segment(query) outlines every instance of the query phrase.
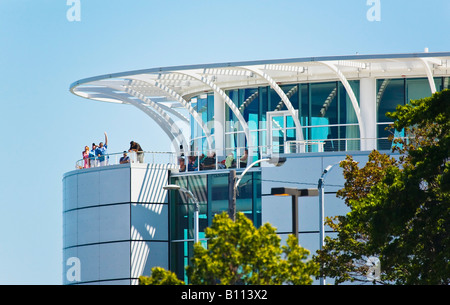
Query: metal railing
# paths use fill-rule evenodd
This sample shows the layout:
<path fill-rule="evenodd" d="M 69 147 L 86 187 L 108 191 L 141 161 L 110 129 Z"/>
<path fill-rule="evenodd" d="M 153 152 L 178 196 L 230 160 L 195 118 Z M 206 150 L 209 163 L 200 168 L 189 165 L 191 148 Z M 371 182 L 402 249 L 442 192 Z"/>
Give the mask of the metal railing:
<path fill-rule="evenodd" d="M 329 152 L 350 151 L 360 151 L 362 147 L 375 147 L 379 150 L 391 150 L 394 144 L 387 136 L 382 138 L 343 138 L 331 139 L 315 140 L 293 141 L 287 141 L 284 147 L 284 153 L 288 154 L 295 153 Z M 406 139 L 403 136 L 402 139 Z"/>
<path fill-rule="evenodd" d="M 77 160 L 75 165 L 76 169 L 90 168 L 130 163 L 139 163 L 162 164 L 177 164 L 177 157 L 176 153 L 172 152 L 156 152 L 144 151 L 142 152 L 126 152 L 126 156 L 129 158 L 121 159 L 125 156 L 123 152 L 117 153 L 106 154 L 100 157 L 96 156 L 92 156 L 84 159 Z"/>
<path fill-rule="evenodd" d="M 127 152 L 128 160 L 124 162 L 121 158 L 124 156 L 123 152 L 117 153 L 107 154 L 101 157 L 93 157 L 76 161 L 76 168 L 79 169 L 115 165 L 125 163 L 171 164 L 178 168 L 178 172 L 188 172 L 238 168 L 244 168 L 249 164 L 259 158 L 281 154 L 292 154 L 349 151 L 359 151 L 363 147 L 377 147 L 378 150 L 390 150 L 394 144 L 391 139 L 387 138 L 350 138 L 296 141 L 286 141 L 284 144 L 249 147 L 227 148 L 217 156 L 215 150 L 210 150 L 207 152 L 188 152 L 180 156 L 173 152 L 154 152 L 146 151 L 137 153 L 135 152 Z M 248 150 L 247 160 L 240 160 L 245 156 L 244 151 Z"/>

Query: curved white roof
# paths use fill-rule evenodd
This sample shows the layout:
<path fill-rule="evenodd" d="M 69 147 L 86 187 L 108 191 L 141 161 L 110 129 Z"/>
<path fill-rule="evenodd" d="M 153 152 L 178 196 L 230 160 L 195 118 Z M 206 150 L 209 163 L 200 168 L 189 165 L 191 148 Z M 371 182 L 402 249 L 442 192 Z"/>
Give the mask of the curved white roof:
<path fill-rule="evenodd" d="M 269 86 L 276 91 L 292 116 L 300 134 L 300 123 L 287 96 L 279 86 L 283 84 L 334 81 L 339 81 L 344 85 L 354 108 L 358 121 L 361 122 L 358 100 L 349 84 L 349 80 L 368 78 L 390 79 L 395 78 L 428 78 L 432 93 L 436 91 L 434 77 L 450 76 L 450 52 L 430 53 L 423 53 L 316 57 L 221 63 L 197 65 L 166 67 L 130 71 L 97 76 L 76 81 L 69 87 L 72 93 L 81 97 L 101 101 L 129 104 L 136 106 L 157 122 L 169 137 L 188 147 L 186 139 L 173 121 L 173 115 L 187 123 L 186 110 L 204 131 L 211 146 L 210 132 L 206 125 L 198 114 L 190 105 L 190 98 L 206 92 L 212 92 L 221 97 L 234 113 L 242 126 L 247 139 L 250 139 L 248 127 L 240 111 L 224 92 L 229 89 L 250 87 Z M 361 128 L 361 136 L 365 136 L 365 131 Z"/>
<path fill-rule="evenodd" d="M 221 63 L 183 66 L 164 67 L 131 71 L 103 75 L 79 80 L 70 85 L 71 92 L 79 96 L 95 100 L 124 103 L 123 101 L 110 96 L 104 89 L 111 88 L 118 92 L 117 87 L 130 88 L 151 99 L 156 103 L 173 107 L 184 107 L 180 102 L 180 96 L 187 100 L 190 96 L 213 91 L 212 84 L 223 90 L 235 88 L 265 86 L 269 85 L 268 79 L 252 70 L 256 69 L 263 73 L 278 84 L 341 80 L 342 76 L 349 80 L 368 77 L 375 78 L 388 78 L 440 76 L 449 75 L 450 52 L 426 53 L 340 56 L 297 58 L 287 59 Z"/>

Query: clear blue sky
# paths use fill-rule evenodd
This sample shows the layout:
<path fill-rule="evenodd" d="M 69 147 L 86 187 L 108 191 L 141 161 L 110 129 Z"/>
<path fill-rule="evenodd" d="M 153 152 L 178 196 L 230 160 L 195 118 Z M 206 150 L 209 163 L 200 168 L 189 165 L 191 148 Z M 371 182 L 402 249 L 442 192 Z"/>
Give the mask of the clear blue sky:
<path fill-rule="evenodd" d="M 91 101 L 74 96 L 68 90 L 72 82 L 87 77 L 129 70 L 177 65 L 329 55 L 338 55 L 421 52 L 426 46 L 432 51 L 450 51 L 450 42 L 447 37 L 450 24 L 450 0 L 381 0 L 381 22 L 369 22 L 366 17 L 368 7 L 365 0 L 221 0 L 81 0 L 81 22 L 69 22 L 66 17 L 68 7 L 65 0 L 0 0 L 0 141 L 1 145 L 0 198 L 0 284 L 60 284 L 62 280 L 62 175 L 74 168 L 75 161 L 80 158 L 83 147 L 102 140 L 104 130 L 109 134 L 109 152 L 118 152 L 129 147 L 129 141 L 133 139 L 140 143 L 145 150 L 166 151 L 171 148 L 158 127 L 144 114 L 132 107 Z"/>

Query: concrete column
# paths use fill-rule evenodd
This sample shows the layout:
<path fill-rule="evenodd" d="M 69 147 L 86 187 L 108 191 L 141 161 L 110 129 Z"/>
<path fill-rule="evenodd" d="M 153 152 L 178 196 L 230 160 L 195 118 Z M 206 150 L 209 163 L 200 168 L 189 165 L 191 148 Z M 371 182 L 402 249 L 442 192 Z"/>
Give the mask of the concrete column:
<path fill-rule="evenodd" d="M 215 92 L 214 95 L 214 130 L 215 148 L 217 157 L 225 156 L 225 103 L 223 99 L 219 94 Z M 213 126 L 209 126 L 210 128 Z"/>
<path fill-rule="evenodd" d="M 361 151 L 369 151 L 377 148 L 377 112 L 376 99 L 377 95 L 376 80 L 375 78 L 362 78 L 360 81 L 360 106 L 361 120 L 360 124 L 363 124 L 363 130 L 365 130 L 365 135 L 361 134 Z"/>

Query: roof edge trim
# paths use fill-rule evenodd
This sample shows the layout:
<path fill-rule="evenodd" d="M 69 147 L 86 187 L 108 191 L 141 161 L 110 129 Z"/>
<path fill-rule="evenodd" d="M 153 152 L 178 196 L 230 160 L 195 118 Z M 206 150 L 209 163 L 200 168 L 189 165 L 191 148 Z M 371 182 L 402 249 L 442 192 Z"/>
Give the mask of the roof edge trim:
<path fill-rule="evenodd" d="M 439 57 L 450 57 L 450 52 L 424 52 L 420 53 L 377 54 L 369 55 L 346 55 L 330 56 L 308 57 L 281 59 L 261 60 L 234 62 L 228 62 L 204 64 L 184 65 L 135 70 L 102 75 L 81 79 L 75 82 L 70 85 L 70 91 L 72 91 L 74 87 L 94 81 L 116 78 L 120 78 L 132 75 L 150 73 L 172 72 L 181 70 L 198 69 L 212 68 L 235 67 L 268 64 L 274 64 L 310 62 L 325 61 L 348 60 L 358 60 L 381 59 L 397 59 L 416 58 Z"/>

